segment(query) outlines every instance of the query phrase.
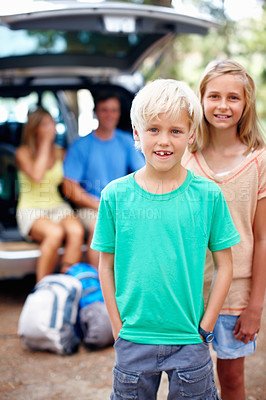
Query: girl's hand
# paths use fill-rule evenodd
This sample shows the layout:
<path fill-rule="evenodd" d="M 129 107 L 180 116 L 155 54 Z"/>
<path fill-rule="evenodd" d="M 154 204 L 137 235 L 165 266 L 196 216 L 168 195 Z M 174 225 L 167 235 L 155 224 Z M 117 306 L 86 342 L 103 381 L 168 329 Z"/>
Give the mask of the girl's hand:
<path fill-rule="evenodd" d="M 38 127 L 38 137 L 40 142 L 46 142 L 53 143 L 53 142 L 55 138 L 56 130 L 56 126 L 54 120 L 48 116 L 44 116 Z"/>
<path fill-rule="evenodd" d="M 246 310 L 243 311 L 238 319 L 233 332 L 234 335 L 237 340 L 240 340 L 246 344 L 250 341 L 253 341 L 255 337 L 255 334 L 259 332 L 260 328 L 261 320 L 261 313 L 257 312 L 255 311 L 257 310 L 250 310 L 247 306 Z"/>

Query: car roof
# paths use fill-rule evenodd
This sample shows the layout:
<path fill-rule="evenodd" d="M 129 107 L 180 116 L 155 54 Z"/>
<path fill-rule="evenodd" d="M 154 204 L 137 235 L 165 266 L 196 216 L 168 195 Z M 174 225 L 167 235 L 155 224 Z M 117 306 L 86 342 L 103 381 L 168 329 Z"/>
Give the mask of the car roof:
<path fill-rule="evenodd" d="M 2 44 L 0 51 L 0 76 L 9 77 L 21 75 L 25 76 L 64 75 L 103 76 L 109 77 L 120 73 L 129 74 L 136 71 L 143 59 L 157 46 L 173 35 L 184 33 L 206 34 L 209 28 L 214 25 L 212 21 L 200 16 L 191 16 L 171 8 L 136 4 L 132 3 L 96 2 L 57 1 L 53 3 L 47 2 L 44 8 L 44 2 L 41 3 L 42 9 L 37 1 L 33 3 L 32 8 L 24 13 L 0 16 L 0 39 Z M 20 47 L 19 43 L 24 43 Z"/>

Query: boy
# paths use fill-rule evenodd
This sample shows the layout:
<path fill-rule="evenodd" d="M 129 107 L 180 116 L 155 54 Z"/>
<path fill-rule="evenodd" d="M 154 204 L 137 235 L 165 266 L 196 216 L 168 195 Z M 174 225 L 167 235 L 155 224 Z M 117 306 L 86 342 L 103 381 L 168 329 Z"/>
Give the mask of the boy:
<path fill-rule="evenodd" d="M 240 241 L 223 196 L 217 185 L 184 169 L 181 164 L 181 159 L 187 145 L 192 142 L 194 133 L 202 117 L 202 111 L 197 97 L 185 83 L 172 80 L 159 79 L 149 84 L 139 91 L 132 103 L 131 118 L 135 142 L 145 155 L 146 165 L 136 172 L 111 183 L 103 190 L 92 247 L 100 252 L 99 272 L 103 293 L 112 325 L 115 342 L 116 359 L 112 399 L 132 398 L 142 400 L 155 400 L 163 370 L 167 373 L 169 381 L 169 400 L 176 400 L 186 397 L 195 399 L 218 399 L 213 376 L 213 369 L 208 344 L 213 338 L 212 330 L 229 288 L 232 277 L 231 247 Z M 202 293 L 205 259 L 207 247 L 212 251 L 217 271 L 205 313 Z"/>

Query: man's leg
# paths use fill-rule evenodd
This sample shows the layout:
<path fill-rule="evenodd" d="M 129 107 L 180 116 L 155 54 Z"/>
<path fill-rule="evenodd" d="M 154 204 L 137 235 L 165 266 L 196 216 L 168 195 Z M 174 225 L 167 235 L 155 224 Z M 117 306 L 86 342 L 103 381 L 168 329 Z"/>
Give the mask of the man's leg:
<path fill-rule="evenodd" d="M 99 259 L 99 252 L 94 250 L 90 248 L 90 246 L 93 236 L 95 226 L 97 217 L 97 211 L 92 209 L 86 208 L 81 208 L 77 210 L 77 216 L 82 223 L 83 226 L 88 237 L 87 242 L 87 259 L 88 263 L 98 269 Z"/>
<path fill-rule="evenodd" d="M 91 222 L 89 226 L 88 240 L 87 243 L 88 250 L 87 251 L 87 256 L 89 264 L 93 265 L 94 267 L 98 269 L 99 261 L 99 252 L 92 249 L 90 246 L 93 237 L 96 221 L 93 221 L 93 223 Z"/>

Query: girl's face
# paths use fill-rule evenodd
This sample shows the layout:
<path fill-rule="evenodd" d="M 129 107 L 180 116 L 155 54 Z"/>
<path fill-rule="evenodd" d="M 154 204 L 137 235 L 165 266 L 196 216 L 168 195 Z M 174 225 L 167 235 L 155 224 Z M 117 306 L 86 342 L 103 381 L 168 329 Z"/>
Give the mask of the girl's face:
<path fill-rule="evenodd" d="M 211 127 L 219 130 L 232 129 L 237 133 L 237 126 L 245 107 L 245 96 L 243 84 L 240 76 L 234 75 L 228 73 L 218 77 L 214 78 L 207 83 L 205 93 L 203 97 L 203 106 L 204 114 Z"/>

